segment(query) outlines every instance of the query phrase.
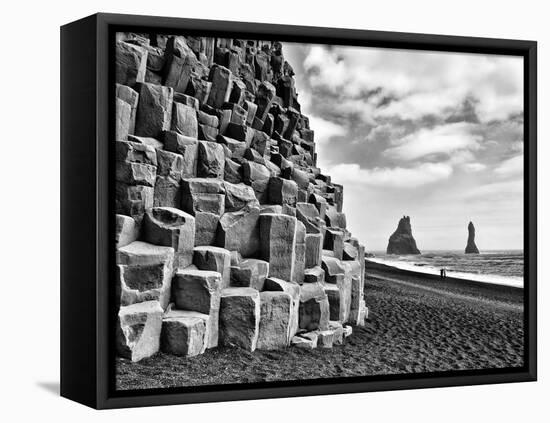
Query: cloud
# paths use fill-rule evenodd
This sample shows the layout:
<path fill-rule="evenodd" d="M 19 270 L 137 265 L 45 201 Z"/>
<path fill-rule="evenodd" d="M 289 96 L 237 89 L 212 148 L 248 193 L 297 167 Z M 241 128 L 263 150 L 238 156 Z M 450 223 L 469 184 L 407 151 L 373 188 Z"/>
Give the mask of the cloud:
<path fill-rule="evenodd" d="M 347 115 L 356 116 L 360 118 L 363 122 L 372 125 L 376 125 L 376 122 L 373 117 L 375 115 L 376 107 L 373 101 L 369 101 L 368 99 L 351 99 L 347 98 L 349 99 L 344 99 L 338 102 L 338 112 Z"/>
<path fill-rule="evenodd" d="M 347 129 L 343 126 L 323 118 L 313 115 L 309 115 L 310 127 L 314 130 L 315 136 L 315 141 L 317 145 L 325 144 L 330 141 L 332 137 L 345 135 L 347 133 Z"/>
<path fill-rule="evenodd" d="M 519 152 L 523 152 L 524 150 L 524 142 L 522 141 L 515 141 L 511 144 L 510 148 L 512 151 Z"/>
<path fill-rule="evenodd" d="M 474 163 L 465 163 L 461 165 L 464 170 L 468 172 L 479 172 L 484 170 L 488 167 L 485 164 L 476 162 L 472 162 Z"/>
<path fill-rule="evenodd" d="M 425 248 L 442 249 L 463 248 L 465 223 L 472 219 L 479 228 L 480 243 L 485 248 L 522 248 L 523 221 L 523 181 L 516 156 L 522 154 L 524 125 L 523 118 L 523 71 L 521 58 L 490 55 L 333 46 L 288 43 L 284 48 L 286 58 L 296 70 L 296 86 L 303 113 L 309 116 L 317 143 L 318 166 L 337 183 L 345 186 L 344 210 L 347 214 L 349 229 L 371 249 L 385 249 L 388 235 L 394 230 L 396 214 L 408 213 L 415 218 L 417 237 Z"/>
<path fill-rule="evenodd" d="M 476 172 L 480 172 L 487 169 L 487 165 L 476 160 L 476 158 L 472 152 L 468 150 L 462 150 L 453 153 L 447 161 L 450 164 L 459 168 L 467 173 Z"/>
<path fill-rule="evenodd" d="M 309 115 L 310 128 L 314 129 L 317 157 L 318 157 L 317 166 L 323 169 L 330 167 L 332 162 L 332 157 L 327 150 L 327 146 L 333 138 L 345 136 L 347 133 L 347 128 L 341 125 L 314 115 Z"/>
<path fill-rule="evenodd" d="M 509 119 L 491 122 L 490 124 L 486 125 L 486 136 L 487 140 L 490 140 L 496 144 L 509 144 L 512 146 L 517 144 L 518 142 L 523 143 L 524 127 L 524 122 L 523 115 L 521 114 Z"/>
<path fill-rule="evenodd" d="M 375 126 L 368 134 L 365 138 L 365 141 L 369 143 L 389 143 L 394 140 L 399 139 L 404 137 L 408 131 L 407 127 L 396 122 L 391 123 L 387 123 Z"/>
<path fill-rule="evenodd" d="M 446 118 L 446 123 L 460 122 L 464 122 L 479 123 L 479 119 L 476 112 L 476 104 L 479 102 L 473 98 L 468 98 L 464 100 L 464 101 L 451 115 Z"/>
<path fill-rule="evenodd" d="M 343 184 L 363 184 L 369 186 L 375 186 L 389 188 L 411 188 L 429 184 L 444 180 L 450 177 L 453 171 L 452 167 L 448 164 L 442 163 L 424 163 L 415 167 L 407 168 L 402 167 L 363 169 L 357 164 L 339 164 L 330 168 L 330 173 L 333 181 Z"/>
<path fill-rule="evenodd" d="M 508 181 L 490 183 L 473 187 L 464 195 L 464 199 L 470 200 L 481 199 L 488 201 L 505 200 L 511 199 L 516 204 L 523 204 L 517 200 L 521 200 L 523 193 L 523 180 L 519 179 Z"/>
<path fill-rule="evenodd" d="M 330 90 L 335 91 L 341 87 L 342 82 L 349 79 L 348 67 L 343 59 L 332 53 L 327 47 L 315 45 L 311 47 L 304 61 L 304 69 L 308 72 L 312 86 L 323 86 Z"/>
<path fill-rule="evenodd" d="M 520 113 L 523 107 L 523 65 L 521 57 L 372 48 L 346 47 L 329 47 L 316 45 L 309 48 L 303 64 L 310 86 L 314 89 L 320 89 L 352 99 L 363 99 L 365 106 L 378 105 L 372 112 L 372 118 L 397 116 L 402 119 L 417 119 L 427 115 L 436 115 L 455 120 L 461 113 L 466 120 L 489 121 L 508 118 L 511 114 Z M 377 92 L 368 101 L 364 101 L 366 92 Z"/>
<path fill-rule="evenodd" d="M 523 174 L 523 163 L 524 159 L 523 154 L 520 154 L 504 161 L 500 165 L 495 168 L 495 173 L 501 176 L 505 177 Z"/>
<path fill-rule="evenodd" d="M 475 161 L 475 157 L 473 153 L 471 151 L 467 150 L 461 150 L 456 152 L 455 152 L 451 155 L 447 161 L 447 162 L 452 164 L 455 165 L 464 165 L 468 163 L 473 162 Z"/>
<path fill-rule="evenodd" d="M 479 149 L 479 143 L 483 137 L 473 133 L 473 128 L 472 124 L 460 122 L 435 127 L 430 129 L 424 128 L 395 141 L 398 145 L 385 150 L 383 154 L 388 157 L 401 160 L 415 160 L 427 156 L 435 154 L 444 154 L 449 156 L 454 152 L 460 150 L 474 150 Z"/>

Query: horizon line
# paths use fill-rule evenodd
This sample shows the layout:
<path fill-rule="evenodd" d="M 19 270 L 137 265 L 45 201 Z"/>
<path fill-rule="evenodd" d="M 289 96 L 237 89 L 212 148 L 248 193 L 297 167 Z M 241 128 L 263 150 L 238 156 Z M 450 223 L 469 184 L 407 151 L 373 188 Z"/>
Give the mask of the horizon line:
<path fill-rule="evenodd" d="M 477 248 L 481 251 L 479 252 L 486 251 L 484 252 L 499 251 L 524 251 L 524 248 L 509 248 L 487 249 L 479 249 L 479 247 Z M 454 248 L 454 249 L 450 248 L 452 249 L 426 249 L 420 250 L 422 255 L 423 251 L 424 252 L 449 251 L 462 251 L 466 250 L 464 248 L 458 249 Z M 386 249 L 369 250 L 365 249 L 366 253 L 367 251 L 374 252 L 386 252 Z M 398 254 L 393 254 L 396 255 L 400 255 Z M 409 254 L 412 255 L 414 254 Z"/>

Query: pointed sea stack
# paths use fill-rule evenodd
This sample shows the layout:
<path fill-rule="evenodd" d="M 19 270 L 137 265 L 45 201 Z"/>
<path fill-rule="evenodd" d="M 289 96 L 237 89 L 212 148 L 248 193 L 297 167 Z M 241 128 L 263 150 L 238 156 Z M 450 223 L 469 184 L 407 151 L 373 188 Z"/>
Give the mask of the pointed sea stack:
<path fill-rule="evenodd" d="M 410 254 L 421 254 L 417 247 L 416 242 L 413 236 L 409 216 L 405 216 L 400 219 L 397 229 L 390 237 L 387 249 L 387 254 L 397 254 L 401 255 Z"/>
<path fill-rule="evenodd" d="M 479 254 L 479 251 L 475 243 L 475 228 L 472 222 L 470 220 L 468 227 L 468 238 L 467 245 L 465 249 L 465 254 Z"/>

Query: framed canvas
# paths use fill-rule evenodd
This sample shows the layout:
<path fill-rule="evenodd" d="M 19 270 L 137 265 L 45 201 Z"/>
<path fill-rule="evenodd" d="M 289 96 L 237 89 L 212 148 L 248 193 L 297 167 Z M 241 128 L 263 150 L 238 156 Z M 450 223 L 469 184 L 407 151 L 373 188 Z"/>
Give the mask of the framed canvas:
<path fill-rule="evenodd" d="M 529 381 L 536 379 L 536 42 L 525 41 L 107 14 L 97 14 L 61 27 L 61 395 L 95 408 L 108 408 Z"/>

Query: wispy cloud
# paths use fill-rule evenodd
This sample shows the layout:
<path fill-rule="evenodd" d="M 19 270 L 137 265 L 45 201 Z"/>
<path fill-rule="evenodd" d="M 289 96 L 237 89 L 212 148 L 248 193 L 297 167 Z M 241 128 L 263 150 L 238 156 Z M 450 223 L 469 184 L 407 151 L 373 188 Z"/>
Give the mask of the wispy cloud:
<path fill-rule="evenodd" d="M 484 170 L 488 167 L 485 164 L 477 162 L 474 162 L 470 163 L 465 163 L 461 165 L 464 170 L 468 172 L 479 172 Z"/>
<path fill-rule="evenodd" d="M 450 177 L 453 171 L 450 165 L 443 163 L 425 163 L 417 166 L 407 168 L 403 167 L 363 169 L 357 164 L 339 164 L 329 169 L 334 181 L 344 184 L 360 184 L 390 188 L 408 188 L 417 187 L 441 181 Z"/>
<path fill-rule="evenodd" d="M 317 144 L 324 144 L 328 142 L 332 137 L 337 136 L 345 135 L 348 129 L 341 125 L 326 119 L 313 115 L 308 115 L 310 127 L 314 129 L 315 135 L 315 140 Z"/>
<path fill-rule="evenodd" d="M 480 198 L 490 202 L 502 198 L 510 199 L 514 200 L 520 200 L 523 192 L 523 182 L 520 178 L 508 181 L 489 183 L 480 185 L 476 187 L 474 187 L 465 194 L 464 198 L 471 200 L 473 199 Z M 515 202 L 519 204 L 518 201 Z"/>
<path fill-rule="evenodd" d="M 460 150 L 474 150 L 478 149 L 481 136 L 473 133 L 471 124 L 461 122 L 438 126 L 434 128 L 420 130 L 395 141 L 396 146 L 386 150 L 383 154 L 391 158 L 402 160 L 415 160 L 427 156 L 435 154 L 443 154 L 449 156 L 454 152 Z"/>
<path fill-rule="evenodd" d="M 504 161 L 498 166 L 495 169 L 495 173 L 500 176 L 504 176 L 505 177 L 518 175 L 523 173 L 523 159 L 524 161 L 523 155 L 518 155 Z"/>

